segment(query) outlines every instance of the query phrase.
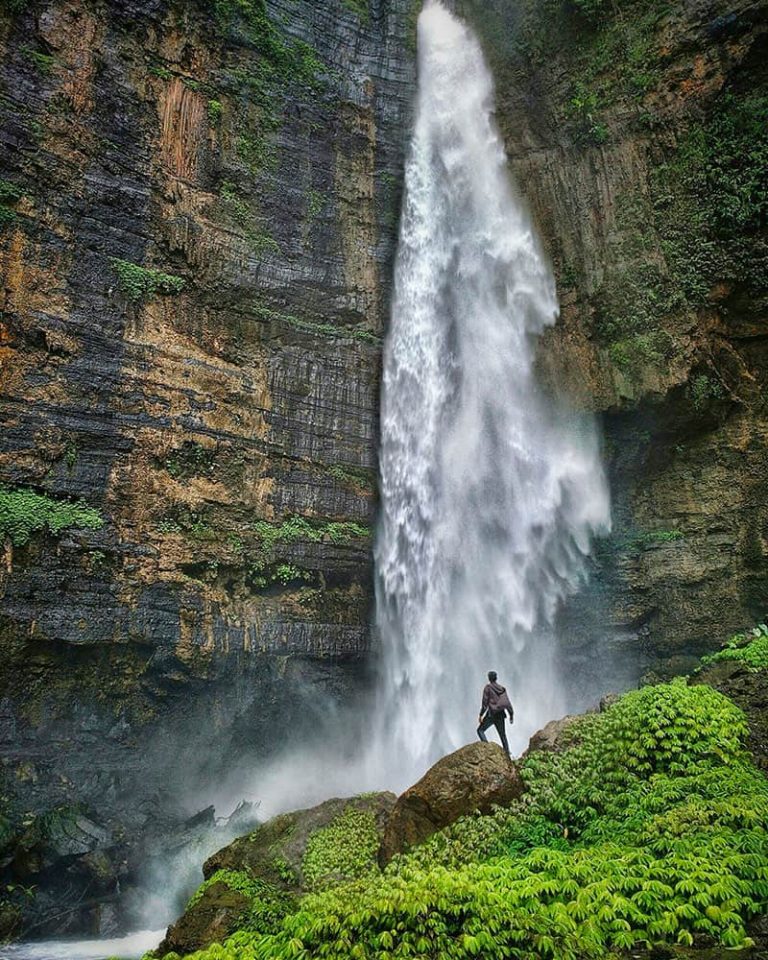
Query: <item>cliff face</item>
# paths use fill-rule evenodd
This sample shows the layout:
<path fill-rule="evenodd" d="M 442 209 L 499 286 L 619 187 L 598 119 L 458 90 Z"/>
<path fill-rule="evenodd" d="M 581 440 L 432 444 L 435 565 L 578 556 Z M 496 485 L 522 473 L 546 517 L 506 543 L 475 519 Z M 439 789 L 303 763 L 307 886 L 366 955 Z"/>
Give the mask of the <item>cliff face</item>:
<path fill-rule="evenodd" d="M 16 0 L 1 13 L 0 289 L 0 512 L 5 550 L 0 575 L 0 743 L 6 792 L 22 795 L 26 810 L 84 799 L 95 806 L 168 789 L 177 794 L 199 778 L 201 764 L 227 763 L 229 746 L 264 753 L 313 724 L 319 691 L 349 701 L 369 651 L 370 543 L 374 485 L 378 369 L 413 84 L 411 0 L 261 2 L 257 0 Z"/>
<path fill-rule="evenodd" d="M 566 614 L 570 654 L 587 666 L 601 633 L 623 661 L 673 671 L 686 668 L 689 655 L 711 649 L 719 638 L 760 618 L 768 606 L 768 312 L 768 6 L 760 0 L 687 0 L 683 3 L 592 0 L 522 2 L 466 0 L 459 5 L 481 31 L 496 74 L 499 121 L 514 170 L 538 222 L 557 273 L 563 315 L 542 346 L 541 364 L 548 381 L 602 415 L 614 505 L 614 535 L 599 546 L 592 589 Z"/>

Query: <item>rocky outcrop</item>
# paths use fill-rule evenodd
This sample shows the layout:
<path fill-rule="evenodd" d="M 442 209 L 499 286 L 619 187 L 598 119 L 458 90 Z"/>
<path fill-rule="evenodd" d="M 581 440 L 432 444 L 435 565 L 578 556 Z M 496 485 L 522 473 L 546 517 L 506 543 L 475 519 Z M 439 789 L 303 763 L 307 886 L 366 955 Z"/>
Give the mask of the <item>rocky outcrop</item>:
<path fill-rule="evenodd" d="M 560 321 L 545 337 L 539 361 L 546 380 L 602 416 L 613 501 L 613 533 L 599 544 L 590 591 L 568 609 L 563 624 L 565 673 L 582 688 L 584 706 L 608 688 L 631 685 L 648 666 L 674 673 L 692 670 L 695 658 L 728 635 L 761 618 L 768 607 L 768 461 L 766 228 L 763 209 L 768 171 L 768 7 L 764 0 L 696 0 L 674 4 L 585 2 L 543 4 L 533 0 L 458 0 L 457 5 L 480 31 L 497 80 L 497 115 L 515 175 L 529 202 L 555 267 L 562 309 Z"/>
<path fill-rule="evenodd" d="M 315 807 L 276 816 L 248 835 L 240 837 L 210 857 L 204 864 L 203 871 L 206 881 L 190 902 L 182 916 L 170 927 L 157 952 L 159 956 L 172 951 L 185 954 L 224 939 L 247 922 L 250 929 L 263 929 L 265 933 L 288 912 L 295 897 L 305 892 L 363 875 L 376 867 L 376 858 L 385 822 L 395 802 L 394 794 L 383 792 L 346 799 L 331 799 Z"/>
<path fill-rule="evenodd" d="M 18 816 L 87 800 L 99 815 L 136 836 L 146 804 L 171 808 L 238 760 L 245 764 L 275 748 L 274 717 L 291 716 L 280 739 L 298 739 L 318 723 L 320 701 L 350 702 L 368 657 L 378 368 L 413 83 L 411 0 L 372 0 L 371 4 L 152 0 L 31 0 L 4 5 L 0 18 L 0 131 L 0 499 L 19 489 L 44 495 L 52 519 L 80 498 L 91 512 L 86 527 L 12 516 L 0 533 L 0 744 L 2 788 Z"/>
<path fill-rule="evenodd" d="M 728 660 L 705 667 L 692 678 L 692 683 L 706 683 L 718 690 L 736 703 L 746 714 L 750 730 L 748 745 L 756 766 L 768 775 L 768 670 L 752 670 L 737 660 Z"/>
<path fill-rule="evenodd" d="M 507 805 L 522 794 L 524 786 L 516 765 L 497 744 L 478 742 L 465 746 L 438 761 L 422 778 L 399 797 L 386 822 L 380 853 L 380 862 L 385 865 L 394 856 L 422 842 L 439 830 L 463 816 L 478 812 L 485 814 L 490 813 L 494 806 Z"/>

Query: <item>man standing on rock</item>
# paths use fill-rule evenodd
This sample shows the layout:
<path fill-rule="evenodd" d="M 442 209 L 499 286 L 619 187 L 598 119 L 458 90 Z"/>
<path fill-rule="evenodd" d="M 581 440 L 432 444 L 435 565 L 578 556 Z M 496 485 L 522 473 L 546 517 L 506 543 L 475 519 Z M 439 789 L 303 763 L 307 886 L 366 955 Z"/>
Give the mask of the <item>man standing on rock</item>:
<path fill-rule="evenodd" d="M 505 688 L 497 682 L 497 675 L 495 671 L 491 671 L 487 674 L 489 682 L 483 690 L 481 709 L 479 716 L 478 736 L 481 741 L 488 742 L 484 732 L 492 725 L 496 727 L 504 750 L 509 757 L 510 753 L 505 730 L 505 713 L 509 713 L 510 724 L 514 718 L 514 712 Z"/>

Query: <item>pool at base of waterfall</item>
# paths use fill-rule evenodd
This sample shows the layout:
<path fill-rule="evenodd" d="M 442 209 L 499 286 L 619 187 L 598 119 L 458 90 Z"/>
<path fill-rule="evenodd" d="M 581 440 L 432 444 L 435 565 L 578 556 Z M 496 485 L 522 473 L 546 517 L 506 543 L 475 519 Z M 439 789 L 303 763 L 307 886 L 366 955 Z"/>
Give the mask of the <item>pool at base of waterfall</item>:
<path fill-rule="evenodd" d="M 165 927 L 161 930 L 139 931 L 122 937 L 111 939 L 69 940 L 56 940 L 32 942 L 23 942 L 0 947 L 0 960 L 104 960 L 111 957 L 119 957 L 123 960 L 132 960 L 155 948 L 161 941 L 165 933 Z"/>

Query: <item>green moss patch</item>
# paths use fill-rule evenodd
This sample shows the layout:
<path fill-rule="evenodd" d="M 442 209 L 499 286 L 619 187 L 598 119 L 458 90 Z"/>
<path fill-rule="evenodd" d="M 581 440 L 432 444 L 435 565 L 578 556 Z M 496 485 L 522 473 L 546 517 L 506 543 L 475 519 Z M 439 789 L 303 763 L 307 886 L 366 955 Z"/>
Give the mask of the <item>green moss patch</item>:
<path fill-rule="evenodd" d="M 150 299 L 158 294 L 178 294 L 184 289 L 185 280 L 181 277 L 138 265 L 118 258 L 109 258 L 111 263 L 117 275 L 120 287 L 124 295 L 131 301 L 138 302 Z"/>
<path fill-rule="evenodd" d="M 86 505 L 83 501 L 73 502 L 55 499 L 26 488 L 13 489 L 0 485 L 0 539 L 8 539 L 15 546 L 24 546 L 36 532 L 45 530 L 55 535 L 60 534 L 65 528 L 100 529 L 104 524 L 104 519 L 98 511 Z"/>
<path fill-rule="evenodd" d="M 701 663 L 705 665 L 726 661 L 735 661 L 742 664 L 752 671 L 768 669 L 768 624 L 762 623 L 748 633 L 740 633 L 731 637 L 724 648 L 716 653 L 702 657 Z"/>

